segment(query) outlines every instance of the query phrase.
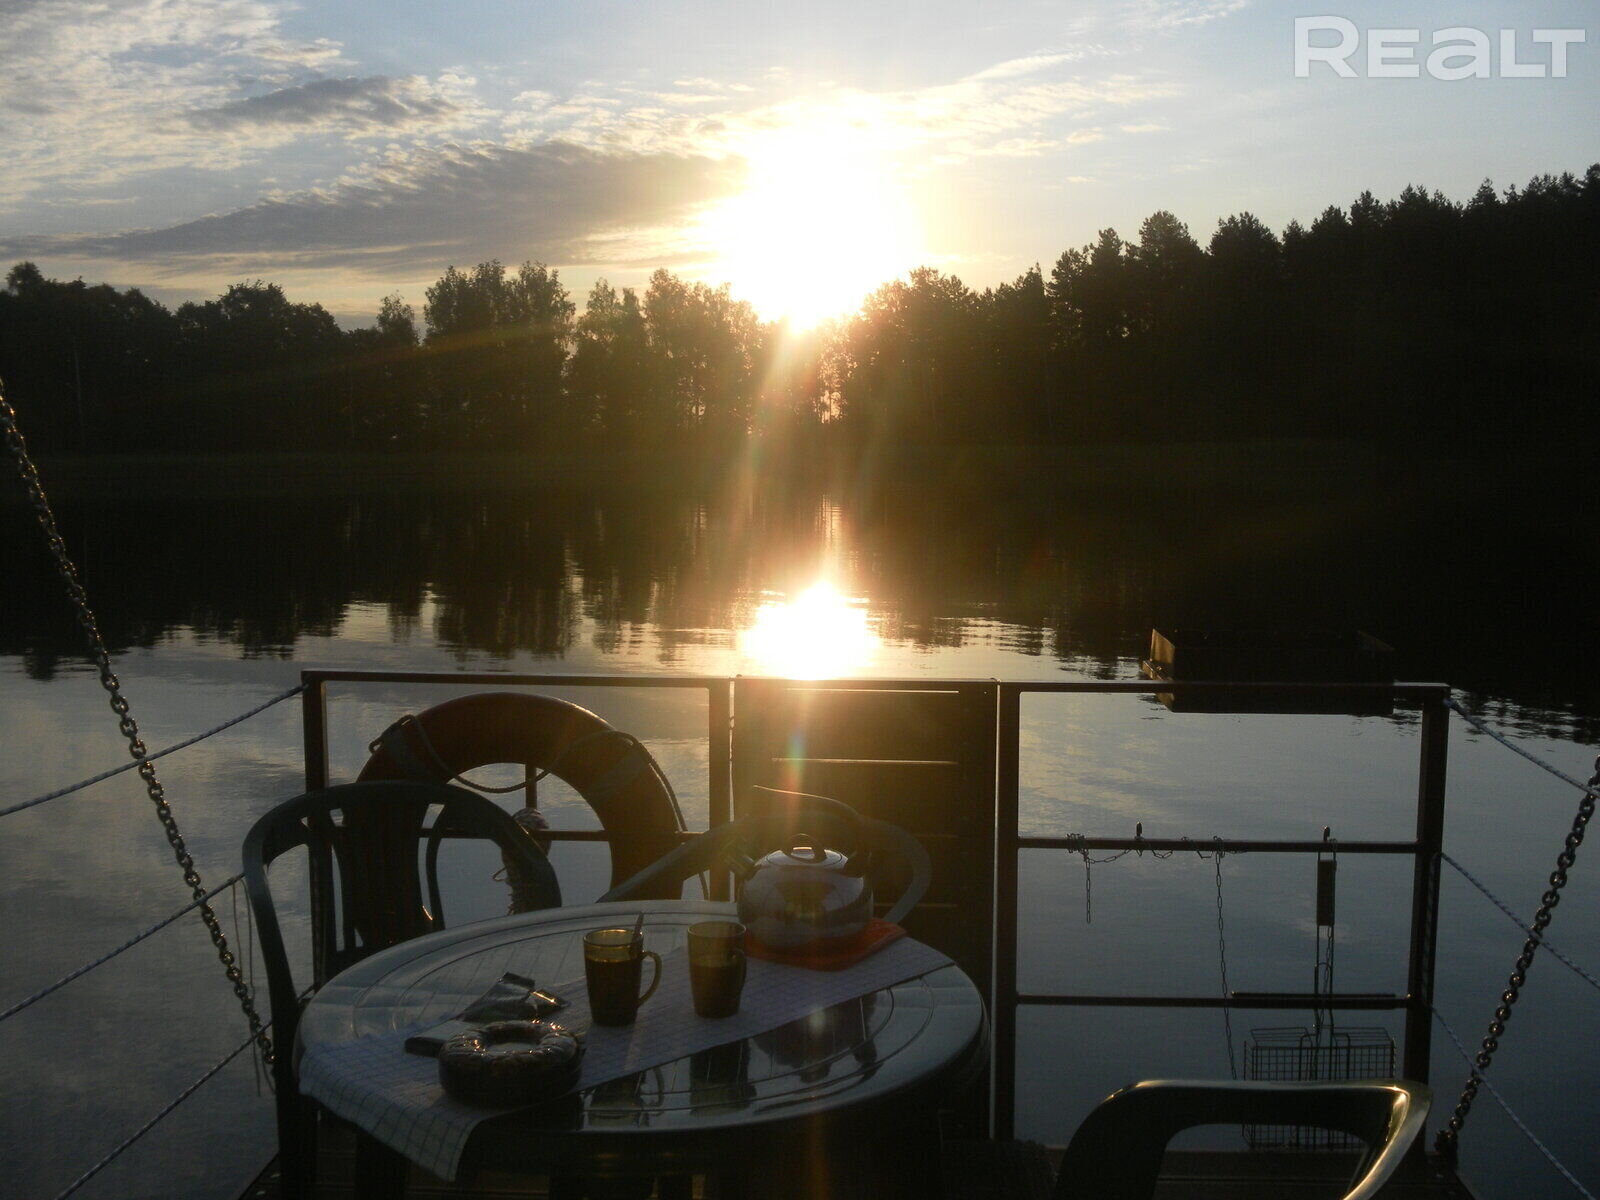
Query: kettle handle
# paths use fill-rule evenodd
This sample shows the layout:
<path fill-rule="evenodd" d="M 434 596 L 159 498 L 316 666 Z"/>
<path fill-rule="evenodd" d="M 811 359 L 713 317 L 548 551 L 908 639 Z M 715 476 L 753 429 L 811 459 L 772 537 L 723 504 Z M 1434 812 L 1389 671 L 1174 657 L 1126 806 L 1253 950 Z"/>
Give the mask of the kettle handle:
<path fill-rule="evenodd" d="M 844 841 L 853 850 L 860 830 L 862 817 L 855 809 L 833 798 L 810 793 L 752 785 L 751 791 L 767 797 L 765 813 L 781 820 L 780 815 L 785 804 L 812 809 L 815 815 L 822 818 L 825 824 L 837 823 L 839 827 L 835 832 L 845 834 Z"/>

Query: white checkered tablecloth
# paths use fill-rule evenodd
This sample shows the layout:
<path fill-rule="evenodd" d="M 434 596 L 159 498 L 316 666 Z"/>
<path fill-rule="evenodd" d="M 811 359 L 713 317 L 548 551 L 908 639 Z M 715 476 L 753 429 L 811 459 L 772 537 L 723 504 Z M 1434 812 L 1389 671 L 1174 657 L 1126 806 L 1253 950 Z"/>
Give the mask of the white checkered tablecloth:
<path fill-rule="evenodd" d="M 840 971 L 817 971 L 751 959 L 739 1014 L 710 1021 L 694 1015 L 685 955 L 676 951 L 663 957 L 663 981 L 631 1027 L 590 1027 L 587 994 L 582 980 L 552 988 L 571 1005 L 554 1019 L 587 1032 L 580 1088 L 592 1087 L 708 1049 L 766 1032 L 825 1009 L 928 973 L 950 963 L 949 957 L 911 938 L 901 938 L 860 963 Z M 308 1048 L 299 1066 L 300 1091 L 438 1176 L 454 1181 L 469 1136 L 479 1122 L 510 1110 L 467 1106 L 448 1097 L 439 1086 L 436 1060 L 404 1051 L 405 1038 L 427 1026 Z"/>

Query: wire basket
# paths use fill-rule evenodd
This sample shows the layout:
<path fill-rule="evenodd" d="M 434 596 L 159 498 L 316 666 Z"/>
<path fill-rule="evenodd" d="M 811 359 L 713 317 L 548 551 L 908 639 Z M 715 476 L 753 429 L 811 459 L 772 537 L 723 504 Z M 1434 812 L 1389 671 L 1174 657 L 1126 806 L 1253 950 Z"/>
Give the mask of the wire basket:
<path fill-rule="evenodd" d="M 1395 1041 L 1386 1029 L 1379 1027 L 1343 1027 L 1319 1036 L 1302 1026 L 1253 1029 L 1244 1044 L 1244 1077 L 1249 1080 L 1295 1082 L 1331 1081 L 1393 1077 L 1395 1061 Z M 1357 1147 L 1358 1141 L 1346 1133 L 1309 1126 L 1287 1125 L 1245 1125 L 1242 1131 L 1251 1150 L 1337 1150 Z"/>

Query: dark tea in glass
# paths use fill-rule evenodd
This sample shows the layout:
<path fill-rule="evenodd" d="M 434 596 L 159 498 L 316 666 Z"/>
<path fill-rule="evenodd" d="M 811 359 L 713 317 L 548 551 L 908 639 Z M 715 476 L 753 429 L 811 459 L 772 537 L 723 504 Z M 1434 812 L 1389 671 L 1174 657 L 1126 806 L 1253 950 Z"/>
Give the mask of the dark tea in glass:
<path fill-rule="evenodd" d="M 656 952 L 644 950 L 642 934 L 630 929 L 615 928 L 593 931 L 584 937 L 585 972 L 592 1018 L 596 1025 L 622 1026 L 633 1023 L 639 1006 L 652 995 L 660 981 L 661 961 Z M 654 974 L 648 988 L 641 994 L 642 966 L 646 957 L 654 961 Z"/>
<path fill-rule="evenodd" d="M 743 949 L 744 925 L 731 921 L 710 921 L 693 924 L 688 931 L 688 952 L 691 986 L 696 1014 L 710 1018 L 731 1016 L 738 1012 L 746 971 L 746 959 Z"/>

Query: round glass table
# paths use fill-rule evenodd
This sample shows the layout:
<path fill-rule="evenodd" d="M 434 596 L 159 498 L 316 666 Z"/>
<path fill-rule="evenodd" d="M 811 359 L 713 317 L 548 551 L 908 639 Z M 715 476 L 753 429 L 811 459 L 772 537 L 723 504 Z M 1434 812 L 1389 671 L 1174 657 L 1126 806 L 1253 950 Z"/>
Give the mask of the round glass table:
<path fill-rule="evenodd" d="M 463 1175 L 485 1169 L 580 1175 L 586 1180 L 706 1172 L 765 1195 L 783 1189 L 774 1175 L 807 1175 L 820 1165 L 884 1159 L 887 1146 L 917 1147 L 913 1172 L 928 1169 L 926 1138 L 938 1111 L 971 1103 L 966 1091 L 987 1064 L 988 1028 L 981 995 L 960 968 L 948 965 L 761 1034 L 711 1048 L 578 1093 L 553 1107 L 497 1115 L 476 1126 L 462 1159 Z M 582 936 L 588 930 L 633 922 L 642 910 L 647 947 L 665 955 L 682 946 L 690 923 L 734 914 L 732 905 L 700 901 L 642 901 L 555 909 L 466 925 L 397 945 L 352 966 L 324 986 L 310 1002 L 299 1025 L 298 1052 L 448 1020 L 508 971 L 533 977 L 542 988 L 583 977 Z"/>

